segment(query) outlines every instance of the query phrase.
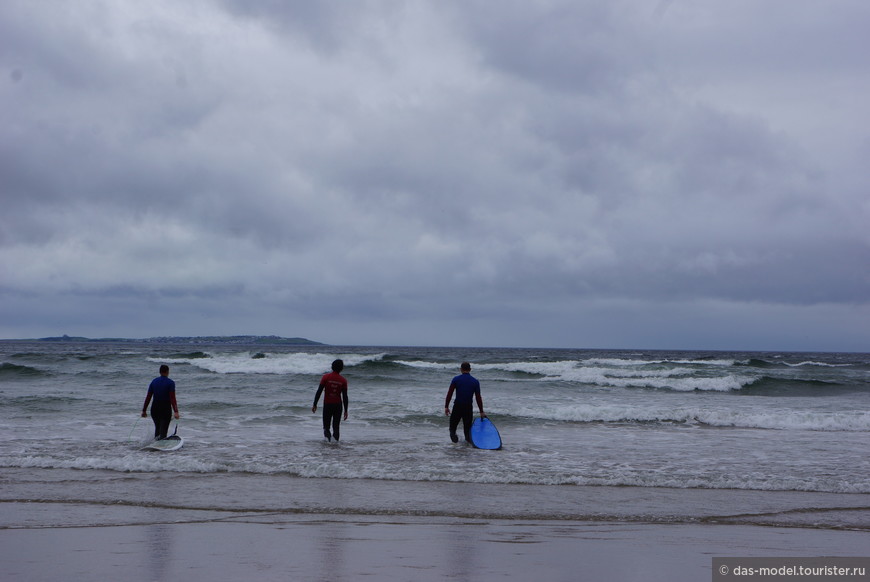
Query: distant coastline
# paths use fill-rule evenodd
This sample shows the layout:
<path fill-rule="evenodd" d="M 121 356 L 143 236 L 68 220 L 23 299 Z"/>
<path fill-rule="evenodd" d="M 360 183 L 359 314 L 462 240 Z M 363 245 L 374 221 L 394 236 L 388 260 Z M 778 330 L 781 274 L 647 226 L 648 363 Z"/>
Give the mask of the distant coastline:
<path fill-rule="evenodd" d="M 251 345 L 327 345 L 322 343 L 300 337 L 288 338 L 273 335 L 267 336 L 246 335 L 226 336 L 194 336 L 190 337 L 176 336 L 157 337 L 137 339 L 127 338 L 92 338 L 65 335 L 54 337 L 47 337 L 34 339 L 0 340 L 5 341 L 67 342 L 90 343 L 137 343 L 160 344 L 216 344 Z"/>

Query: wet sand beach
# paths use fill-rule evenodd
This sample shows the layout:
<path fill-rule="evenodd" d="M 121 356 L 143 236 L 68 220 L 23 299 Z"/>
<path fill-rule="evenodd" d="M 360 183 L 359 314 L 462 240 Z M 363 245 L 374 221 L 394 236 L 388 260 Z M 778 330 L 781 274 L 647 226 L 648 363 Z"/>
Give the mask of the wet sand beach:
<path fill-rule="evenodd" d="M 189 580 L 218 582 L 236 580 L 419 580 L 547 580 L 684 581 L 709 580 L 712 556 L 802 556 L 862 555 L 870 543 L 870 533 L 797 528 L 678 524 L 674 525 L 600 522 L 473 520 L 446 518 L 355 517 L 332 515 L 237 514 L 203 522 L 193 515 L 187 523 L 175 512 L 139 525 L 7 529 L 0 531 L 3 558 L 0 570 L 3 580 L 42 581 L 65 580 Z M 15 510 L 29 511 L 26 505 Z"/>
<path fill-rule="evenodd" d="M 92 490 L 69 486 L 69 475 L 50 471 L 56 479 L 43 479 L 36 492 L 25 481 L 4 489 L 0 512 L 1 579 L 6 580 L 186 580 L 190 581 L 271 580 L 552 580 L 710 580 L 713 556 L 861 556 L 870 548 L 870 495 L 586 487 L 541 487 L 265 477 L 176 475 L 168 479 L 132 474 L 101 482 Z M 562 499 L 547 502 L 556 492 Z"/>

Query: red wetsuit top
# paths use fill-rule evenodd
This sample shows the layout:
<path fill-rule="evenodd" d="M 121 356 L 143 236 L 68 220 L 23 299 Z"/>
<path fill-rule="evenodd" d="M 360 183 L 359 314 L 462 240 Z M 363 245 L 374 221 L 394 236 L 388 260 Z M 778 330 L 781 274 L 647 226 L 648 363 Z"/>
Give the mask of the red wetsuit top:
<path fill-rule="evenodd" d="M 348 384 L 346 379 L 337 372 L 331 372 L 324 375 L 321 379 L 315 402 L 316 404 L 322 390 L 324 394 L 324 405 L 329 404 L 340 404 L 342 401 L 347 402 L 347 394 Z"/>

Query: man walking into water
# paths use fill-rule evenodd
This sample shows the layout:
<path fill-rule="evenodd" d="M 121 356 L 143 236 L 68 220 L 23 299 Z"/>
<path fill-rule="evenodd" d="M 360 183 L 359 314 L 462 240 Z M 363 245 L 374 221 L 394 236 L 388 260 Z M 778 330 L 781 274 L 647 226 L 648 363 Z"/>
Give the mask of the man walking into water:
<path fill-rule="evenodd" d="M 471 375 L 471 365 L 467 362 L 463 362 L 460 367 L 461 374 L 454 377 L 450 385 L 445 402 L 445 415 L 450 416 L 449 427 L 449 432 L 452 442 L 458 442 L 458 437 L 456 431 L 461 418 L 466 442 L 471 442 L 470 432 L 473 419 L 473 397 L 476 399 L 481 418 L 486 418 L 486 414 L 484 413 L 479 381 Z M 450 407 L 451 397 L 456 393 L 452 413 Z"/>
<path fill-rule="evenodd" d="M 318 402 L 322 392 L 324 393 L 323 414 L 323 425 L 324 437 L 328 440 L 334 439 L 339 442 L 340 436 L 340 425 L 342 410 L 344 411 L 343 419 L 348 420 L 348 398 L 347 391 L 348 385 L 347 381 L 340 373 L 343 369 L 343 362 L 340 358 L 332 362 L 332 372 L 324 375 L 321 380 L 315 396 L 312 413 L 316 412 Z"/>
<path fill-rule="evenodd" d="M 175 392 L 175 382 L 168 377 L 169 367 L 165 364 L 160 366 L 159 371 L 160 375 L 152 381 L 149 387 L 142 411 L 141 416 L 146 418 L 148 403 L 153 399 L 151 410 L 151 416 L 155 426 L 155 439 L 166 439 L 173 412 L 175 420 L 180 418 Z"/>

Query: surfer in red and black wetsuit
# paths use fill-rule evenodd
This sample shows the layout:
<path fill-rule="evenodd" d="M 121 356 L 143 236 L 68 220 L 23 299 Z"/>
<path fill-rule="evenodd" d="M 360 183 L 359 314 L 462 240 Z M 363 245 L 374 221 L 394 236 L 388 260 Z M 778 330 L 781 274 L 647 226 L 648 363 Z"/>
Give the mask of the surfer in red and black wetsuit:
<path fill-rule="evenodd" d="M 141 416 L 146 418 L 148 403 L 153 399 L 151 410 L 151 416 L 155 426 L 155 439 L 166 439 L 173 412 L 175 420 L 180 418 L 175 392 L 175 382 L 168 377 L 169 367 L 165 364 L 160 366 L 159 371 L 160 375 L 151 382 L 143 407 Z"/>
<path fill-rule="evenodd" d="M 323 417 L 323 425 L 324 437 L 328 440 L 334 438 L 337 442 L 340 438 L 340 425 L 342 410 L 344 411 L 343 419 L 348 420 L 348 398 L 347 391 L 348 385 L 347 381 L 340 373 L 343 369 L 343 362 L 340 358 L 332 363 L 332 372 L 324 375 L 321 380 L 315 396 L 312 413 L 316 412 L 319 399 L 324 392 Z M 330 434 L 330 425 L 333 430 Z"/>
<path fill-rule="evenodd" d="M 471 442 L 470 432 L 473 421 L 473 399 L 476 399 L 481 418 L 486 418 L 486 414 L 484 413 L 479 381 L 470 374 L 471 366 L 469 362 L 463 362 L 460 367 L 461 374 L 454 377 L 450 385 L 445 402 L 445 415 L 450 416 L 449 427 L 449 432 L 452 442 L 458 442 L 456 431 L 460 419 L 462 419 L 465 438 L 466 442 Z M 455 391 L 456 395 L 451 413 L 450 402 Z"/>

